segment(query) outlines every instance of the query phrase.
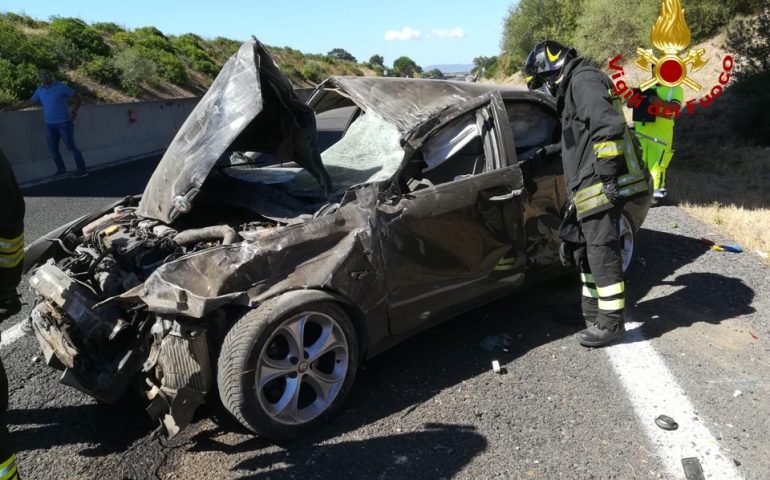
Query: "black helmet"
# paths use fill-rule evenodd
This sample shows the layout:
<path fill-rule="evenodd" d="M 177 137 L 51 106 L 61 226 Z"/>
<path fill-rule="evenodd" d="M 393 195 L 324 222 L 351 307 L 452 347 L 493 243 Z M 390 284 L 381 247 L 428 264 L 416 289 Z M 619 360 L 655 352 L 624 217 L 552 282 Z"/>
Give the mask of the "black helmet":
<path fill-rule="evenodd" d="M 554 96 L 556 95 L 557 81 L 565 64 L 577 56 L 575 49 L 560 44 L 554 41 L 547 40 L 537 44 L 530 52 L 525 62 L 524 69 L 527 85 L 530 90 L 539 90 Z"/>

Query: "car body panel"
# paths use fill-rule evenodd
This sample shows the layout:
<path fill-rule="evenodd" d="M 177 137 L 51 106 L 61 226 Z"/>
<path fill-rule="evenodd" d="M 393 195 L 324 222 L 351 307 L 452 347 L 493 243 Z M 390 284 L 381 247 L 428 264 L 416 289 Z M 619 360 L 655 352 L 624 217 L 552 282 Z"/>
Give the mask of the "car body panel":
<path fill-rule="evenodd" d="M 33 324 L 49 363 L 60 354 L 68 384 L 111 402 L 135 380 L 149 388 L 152 415 L 176 427 L 191 419 L 190 405 L 197 405 L 211 386 L 213 366 L 201 352 L 209 329 L 219 338 L 242 313 L 290 292 L 314 291 L 345 304 L 360 336 L 361 358 L 369 357 L 442 320 L 546 278 L 567 273 L 558 260 L 559 223 L 568 200 L 558 154 L 545 158 L 533 153 L 559 137 L 554 102 L 543 95 L 478 84 L 412 79 L 333 77 L 322 83 L 305 106 L 301 103 L 262 45 L 254 38 L 233 57 L 172 142 L 141 197 L 130 197 L 106 210 L 79 220 L 33 244 L 29 266 L 50 262 L 30 281 L 44 300 L 33 310 Z M 338 109 L 348 109 L 336 118 L 337 130 L 320 128 L 331 147 L 319 155 L 316 116 Z M 649 198 L 628 202 L 626 211 L 637 230 L 646 216 Z M 163 369 L 176 368 L 170 359 L 179 359 L 181 371 L 207 374 L 164 376 Z M 310 189 L 290 190 L 288 185 L 297 178 L 310 180 Z M 256 161 L 233 165 L 234 152 Z M 339 189 L 340 170 L 352 181 Z"/>

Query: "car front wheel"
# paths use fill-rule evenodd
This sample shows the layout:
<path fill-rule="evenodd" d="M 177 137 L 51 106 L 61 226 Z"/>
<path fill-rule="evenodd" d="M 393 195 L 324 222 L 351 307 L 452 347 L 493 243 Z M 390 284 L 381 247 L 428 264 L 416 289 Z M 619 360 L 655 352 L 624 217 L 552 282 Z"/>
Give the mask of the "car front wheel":
<path fill-rule="evenodd" d="M 320 425 L 341 407 L 353 384 L 358 364 L 358 342 L 353 324 L 344 310 L 333 302 L 313 301 L 283 301 L 279 297 L 268 301 L 246 314 L 235 323 L 224 340 L 218 362 L 218 385 L 221 400 L 230 413 L 245 427 L 262 436 L 278 439 L 293 438 Z"/>

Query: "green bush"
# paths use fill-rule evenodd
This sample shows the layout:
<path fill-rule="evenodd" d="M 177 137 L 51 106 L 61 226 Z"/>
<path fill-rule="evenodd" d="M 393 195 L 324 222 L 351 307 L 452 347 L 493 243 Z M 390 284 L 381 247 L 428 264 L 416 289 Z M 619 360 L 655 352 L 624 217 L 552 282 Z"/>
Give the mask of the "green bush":
<path fill-rule="evenodd" d="M 39 84 L 37 72 L 37 67 L 28 63 L 23 63 L 15 65 L 7 60 L 0 58 L 0 90 L 2 98 L 2 103 L 11 104 L 30 98 Z"/>
<path fill-rule="evenodd" d="M 651 48 L 650 32 L 659 13 L 661 4 L 660 0 L 586 0 L 585 9 L 579 20 L 574 36 L 574 45 L 580 55 L 590 58 L 602 64 L 619 53 L 630 58 L 638 47 Z"/>
<path fill-rule="evenodd" d="M 323 67 L 319 63 L 315 61 L 310 61 L 305 64 L 301 72 L 302 77 L 314 83 L 320 82 L 324 73 Z"/>
<path fill-rule="evenodd" d="M 114 23 L 110 22 L 99 22 L 91 24 L 91 28 L 94 30 L 104 35 L 113 36 L 120 32 L 125 32 L 124 28 Z"/>
<path fill-rule="evenodd" d="M 727 45 L 730 50 L 739 53 L 736 57 L 735 83 L 728 90 L 741 104 L 734 107 L 729 124 L 741 137 L 753 143 L 770 146 L 770 93 L 767 88 L 770 83 L 770 9 L 755 17 L 737 19 L 730 24 L 727 33 Z"/>
<path fill-rule="evenodd" d="M 119 51 L 114 57 L 112 62 L 119 72 L 120 81 L 121 85 L 131 93 L 135 95 L 139 90 L 140 85 L 145 82 L 153 82 L 157 73 L 157 65 L 134 47 Z"/>
<path fill-rule="evenodd" d="M 21 15 L 10 12 L 6 12 L 4 13 L 0 13 L 0 19 L 11 23 L 22 25 L 32 28 L 40 28 L 45 26 L 45 22 L 38 21 L 26 15 L 22 14 Z"/>
<path fill-rule="evenodd" d="M 60 40 L 60 44 L 65 45 L 70 44 L 65 48 L 69 49 L 71 44 L 75 49 L 77 60 L 88 59 L 98 56 L 110 56 L 111 50 L 102 37 L 95 29 L 89 27 L 86 23 L 81 20 L 72 18 L 54 18 L 49 25 L 49 31 L 52 36 Z M 71 63 L 81 63 L 75 59 L 72 59 Z"/>
<path fill-rule="evenodd" d="M 204 74 L 210 77 L 214 77 L 220 72 L 220 68 L 211 62 L 204 60 L 196 60 L 191 63 L 191 68 L 196 71 Z"/>
<path fill-rule="evenodd" d="M 112 60 L 106 57 L 95 57 L 94 59 L 82 65 L 80 71 L 97 82 L 104 84 L 120 84 L 121 72 L 114 64 Z"/>

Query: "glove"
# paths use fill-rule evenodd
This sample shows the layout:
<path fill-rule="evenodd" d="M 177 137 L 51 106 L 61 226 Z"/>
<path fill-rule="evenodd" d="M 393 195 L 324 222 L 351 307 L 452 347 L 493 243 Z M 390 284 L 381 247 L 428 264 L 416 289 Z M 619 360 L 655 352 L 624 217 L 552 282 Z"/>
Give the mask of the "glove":
<path fill-rule="evenodd" d="M 618 176 L 602 176 L 601 179 L 603 184 L 602 191 L 606 196 L 609 200 L 611 204 L 616 206 L 619 205 L 621 201 L 620 190 L 618 183 Z"/>

